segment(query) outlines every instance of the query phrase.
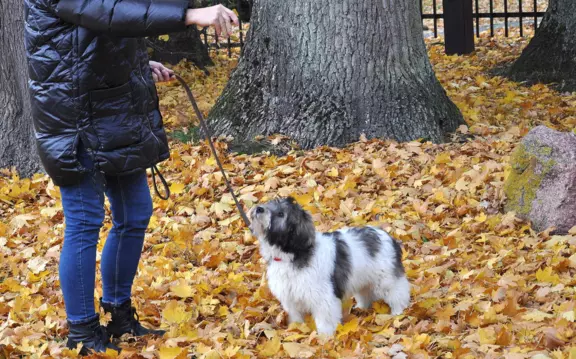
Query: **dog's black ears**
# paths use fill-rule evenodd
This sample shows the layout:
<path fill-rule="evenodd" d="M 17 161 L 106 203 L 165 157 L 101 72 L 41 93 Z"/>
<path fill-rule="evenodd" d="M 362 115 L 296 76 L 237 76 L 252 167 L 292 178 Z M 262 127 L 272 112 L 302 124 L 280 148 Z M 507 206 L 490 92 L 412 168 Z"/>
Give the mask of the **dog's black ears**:
<path fill-rule="evenodd" d="M 289 196 L 285 198 L 286 202 L 294 208 L 299 208 L 299 209 L 303 208 L 301 206 L 293 196 Z"/>

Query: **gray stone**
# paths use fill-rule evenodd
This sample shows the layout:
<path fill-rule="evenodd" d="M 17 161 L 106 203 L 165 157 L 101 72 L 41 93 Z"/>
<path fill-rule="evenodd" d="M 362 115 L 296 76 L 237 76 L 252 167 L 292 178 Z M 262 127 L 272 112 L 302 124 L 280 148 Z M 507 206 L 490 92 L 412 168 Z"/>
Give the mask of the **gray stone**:
<path fill-rule="evenodd" d="M 565 133 L 556 131 L 544 126 L 538 126 L 532 130 L 525 136 L 512 155 L 511 160 L 512 170 L 504 186 L 507 199 L 505 210 L 516 212 L 518 217 L 532 222 L 532 227 L 539 232 L 552 227 L 557 228 L 553 233 L 564 234 L 576 225 L 576 135 L 569 132 Z"/>

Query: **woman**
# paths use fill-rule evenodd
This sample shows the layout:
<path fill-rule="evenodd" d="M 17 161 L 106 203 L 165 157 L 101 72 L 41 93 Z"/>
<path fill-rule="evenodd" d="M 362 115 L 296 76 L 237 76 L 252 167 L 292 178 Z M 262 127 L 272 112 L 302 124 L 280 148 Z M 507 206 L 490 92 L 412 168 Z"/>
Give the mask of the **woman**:
<path fill-rule="evenodd" d="M 218 34 L 227 37 L 231 30 L 231 23 L 238 24 L 235 14 L 221 5 L 195 9 L 185 0 L 26 0 L 25 38 L 29 69 L 29 85 L 38 151 L 44 167 L 56 185 L 60 187 L 66 226 L 59 267 L 60 282 L 63 293 L 69 327 L 68 348 L 75 348 L 82 342 L 81 354 L 120 349 L 110 342 L 109 336 L 119 337 L 126 333 L 138 336 L 148 334 L 162 335 L 162 331 L 147 329 L 141 326 L 131 302 L 131 288 L 140 258 L 144 237 L 152 212 L 152 203 L 145 170 L 169 158 L 169 149 L 160 114 L 154 80 L 162 81 L 170 79 L 170 71 L 158 63 L 149 62 L 143 37 L 186 30 L 189 25 L 214 26 Z M 103 292 L 100 305 L 113 316 L 107 328 L 100 326 L 94 303 L 96 248 L 104 216 L 104 193 L 111 203 L 113 223 L 101 257 Z"/>

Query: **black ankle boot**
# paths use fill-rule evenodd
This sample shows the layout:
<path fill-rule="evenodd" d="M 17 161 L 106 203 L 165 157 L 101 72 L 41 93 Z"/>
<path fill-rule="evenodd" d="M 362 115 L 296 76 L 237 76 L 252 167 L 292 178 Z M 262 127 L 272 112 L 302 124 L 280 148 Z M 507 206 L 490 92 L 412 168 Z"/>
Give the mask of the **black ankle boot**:
<path fill-rule="evenodd" d="M 80 324 L 73 324 L 68 321 L 69 333 L 67 344 L 68 349 L 75 349 L 80 342 L 82 346 L 79 354 L 83 356 L 91 354 L 91 352 L 106 352 L 107 349 L 112 349 L 120 353 L 121 349 L 110 342 L 110 337 L 106 330 L 106 328 L 100 325 L 98 317 L 89 322 Z"/>
<path fill-rule="evenodd" d="M 148 329 L 142 326 L 139 321 L 139 317 L 134 307 L 131 306 L 131 301 L 129 300 L 116 307 L 111 304 L 103 303 L 101 299 L 100 302 L 101 306 L 106 313 L 112 313 L 112 318 L 107 327 L 107 331 L 114 337 L 118 338 L 125 334 L 129 334 L 133 336 L 141 336 L 150 334 L 154 335 L 161 336 L 166 332 L 162 330 L 158 330 Z"/>

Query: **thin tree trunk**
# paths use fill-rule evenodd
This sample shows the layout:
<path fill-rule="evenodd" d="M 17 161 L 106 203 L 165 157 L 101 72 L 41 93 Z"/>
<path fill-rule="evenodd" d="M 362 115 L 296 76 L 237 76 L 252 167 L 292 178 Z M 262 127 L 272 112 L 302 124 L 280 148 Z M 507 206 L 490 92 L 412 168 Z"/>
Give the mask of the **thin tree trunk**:
<path fill-rule="evenodd" d="M 23 36 L 24 22 L 23 1 L 0 0 L 0 168 L 10 168 L 15 167 L 21 176 L 27 177 L 41 170 L 40 163 L 33 134 L 33 125 L 27 83 L 28 76 L 27 71 Z"/>
<path fill-rule="evenodd" d="M 437 142 L 445 141 L 447 135 L 464 122 L 461 113 L 448 97 L 436 78 L 426 52 L 417 0 L 345 0 L 333 3 L 310 0 L 283 2 L 272 0 L 256 0 L 253 6 L 250 30 L 240 63 L 210 114 L 211 123 L 217 134 L 234 136 L 238 142 L 249 141 L 256 135 L 284 134 L 294 138 L 304 149 L 322 145 L 340 146 L 358 140 L 359 136 L 391 138 L 402 141 L 424 138 Z"/>
<path fill-rule="evenodd" d="M 576 0 L 550 0 L 549 6 L 537 33 L 511 68 L 509 73 L 511 78 L 517 81 L 526 81 L 530 83 L 540 82 L 545 83 L 555 83 L 561 91 L 576 91 Z"/>
<path fill-rule="evenodd" d="M 250 22 L 251 18 L 251 14 L 252 10 L 253 0 L 237 0 L 236 3 L 236 9 L 238 13 L 239 19 L 244 22 Z"/>

